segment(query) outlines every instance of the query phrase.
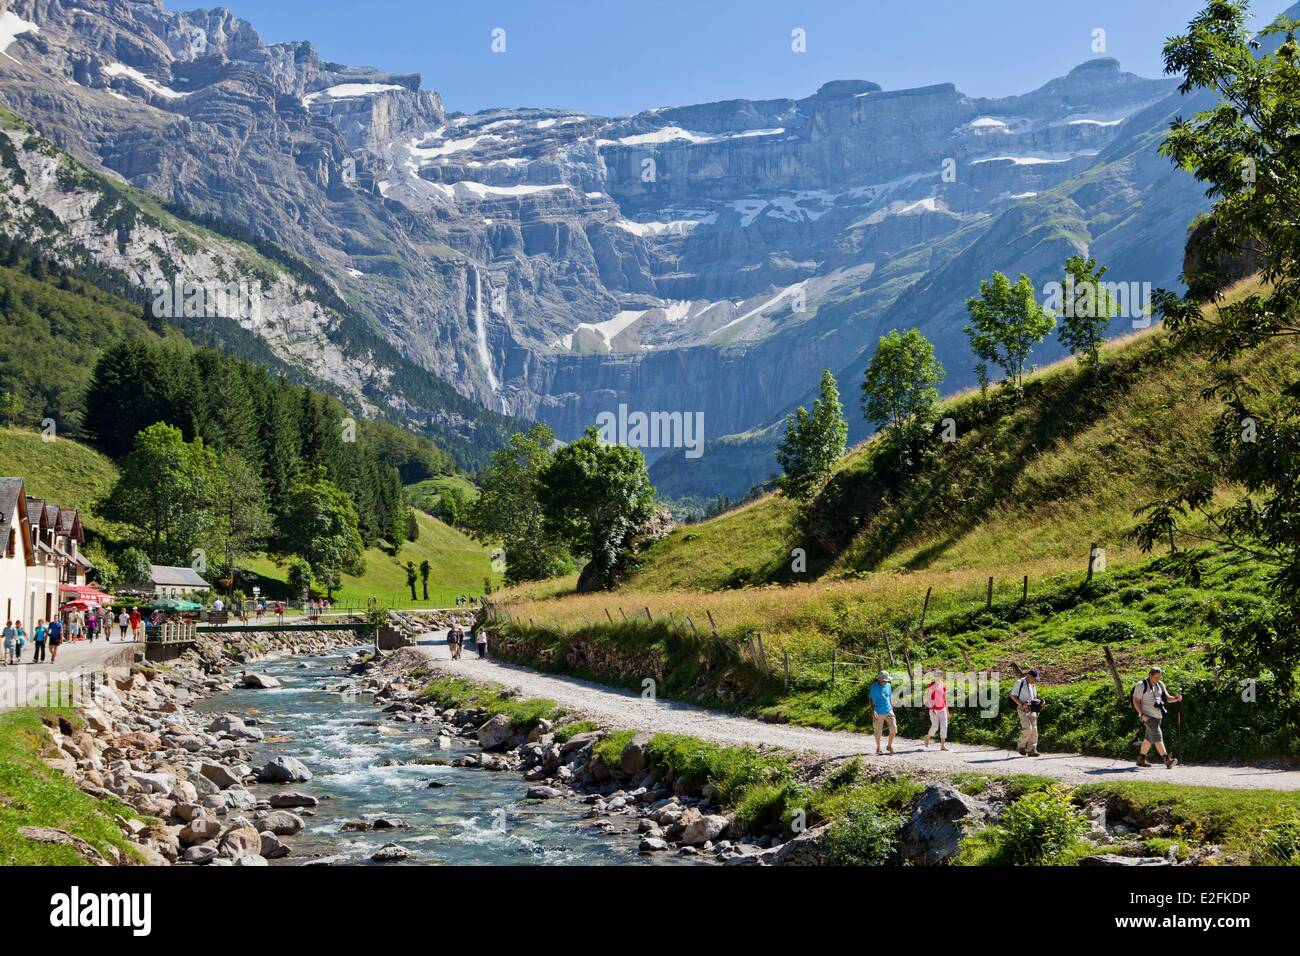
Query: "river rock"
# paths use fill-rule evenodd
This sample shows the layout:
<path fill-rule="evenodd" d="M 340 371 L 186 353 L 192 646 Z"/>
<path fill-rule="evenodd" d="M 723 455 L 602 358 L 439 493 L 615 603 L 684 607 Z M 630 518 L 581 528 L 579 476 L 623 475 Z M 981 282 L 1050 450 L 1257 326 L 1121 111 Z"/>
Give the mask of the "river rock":
<path fill-rule="evenodd" d="M 545 800 L 558 798 L 563 795 L 561 791 L 556 788 L 548 786 L 535 786 L 528 789 L 526 793 L 526 798 L 530 799 Z"/>
<path fill-rule="evenodd" d="M 212 862 L 218 852 L 216 847 L 211 843 L 187 847 L 180 857 L 184 862 L 199 865 L 204 865 Z"/>
<path fill-rule="evenodd" d="M 947 861 L 957 854 L 968 828 L 978 825 L 991 816 L 991 808 L 986 804 L 965 795 L 949 784 L 943 782 L 930 785 L 917 799 L 907 822 L 900 833 L 900 854 L 904 862 L 916 865 L 936 865 Z"/>
<path fill-rule="evenodd" d="M 406 828 L 409 826 L 402 818 L 394 816 L 382 816 L 375 819 L 372 824 L 373 829 L 378 830 L 389 830 Z"/>
<path fill-rule="evenodd" d="M 304 830 L 305 824 L 301 817 L 283 810 L 273 810 L 273 811 L 256 814 L 253 822 L 260 831 L 268 831 L 278 836 L 287 836 L 296 834 Z"/>
<path fill-rule="evenodd" d="M 684 812 L 679 822 L 682 827 L 681 842 L 689 846 L 698 846 L 717 839 L 727 830 L 730 822 L 728 817 L 720 815 L 704 815 L 694 806 Z"/>
<path fill-rule="evenodd" d="M 600 731 L 593 731 L 574 735 L 566 742 L 560 746 L 559 751 L 561 755 L 567 755 L 575 751 L 580 750 L 595 743 L 601 739 L 602 735 Z"/>
<path fill-rule="evenodd" d="M 639 849 L 640 853 L 648 853 L 666 851 L 669 849 L 669 845 L 663 838 L 647 835 L 640 840 Z"/>
<path fill-rule="evenodd" d="M 305 793 L 290 791 L 274 793 L 269 799 L 270 806 L 274 808 L 316 807 L 319 803 L 318 798 Z"/>
<path fill-rule="evenodd" d="M 242 784 L 242 778 L 238 777 L 229 769 L 223 765 L 210 762 L 203 762 L 200 768 L 200 774 L 222 790 Z"/>
<path fill-rule="evenodd" d="M 510 719 L 504 715 L 498 714 L 478 728 L 477 736 L 480 747 L 485 750 L 496 750 L 504 747 L 513 735 L 513 730 Z"/>
<path fill-rule="evenodd" d="M 276 689 L 282 686 L 279 680 L 269 675 L 248 671 L 243 674 L 242 681 L 244 687 L 252 689 Z"/>
<path fill-rule="evenodd" d="M 181 843 L 187 846 L 204 843 L 218 836 L 222 828 L 220 822 L 214 818 L 205 816 L 199 816 L 192 820 L 179 830 L 178 837 Z"/>
<path fill-rule="evenodd" d="M 233 826 L 222 835 L 218 845 L 218 854 L 224 857 L 234 859 L 242 856 L 260 853 L 261 840 L 259 831 L 246 821 Z"/>
<path fill-rule="evenodd" d="M 275 834 L 269 831 L 264 831 L 260 833 L 261 845 L 261 856 L 268 860 L 279 859 L 289 856 L 291 852 L 290 847 L 279 839 Z"/>
<path fill-rule="evenodd" d="M 388 843 L 370 857 L 372 861 L 382 863 L 403 861 L 409 859 L 413 855 L 410 850 L 396 843 Z"/>
<path fill-rule="evenodd" d="M 312 774 L 303 763 L 294 757 L 282 756 L 269 761 L 258 773 L 257 778 L 260 783 L 287 783 L 304 782 L 312 779 Z"/>
<path fill-rule="evenodd" d="M 625 746 L 620 757 L 620 769 L 624 775 L 631 777 L 647 767 L 648 761 L 646 750 L 650 738 L 648 734 L 639 734 Z"/>

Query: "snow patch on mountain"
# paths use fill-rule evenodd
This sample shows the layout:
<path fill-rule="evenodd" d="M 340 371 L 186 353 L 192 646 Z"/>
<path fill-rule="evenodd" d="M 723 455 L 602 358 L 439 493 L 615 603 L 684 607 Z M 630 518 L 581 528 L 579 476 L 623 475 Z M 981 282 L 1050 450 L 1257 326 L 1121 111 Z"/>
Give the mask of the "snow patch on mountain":
<path fill-rule="evenodd" d="M 159 83 L 138 70 L 121 63 L 114 62 L 104 66 L 104 74 L 115 77 L 125 77 L 153 93 L 166 99 L 174 100 L 183 98 L 191 94 L 174 90 Z"/>
<path fill-rule="evenodd" d="M 39 33 L 39 29 L 34 23 L 23 19 L 11 11 L 7 10 L 0 14 L 0 53 L 15 62 L 20 62 L 6 51 L 19 35 L 30 33 L 35 34 Z"/>

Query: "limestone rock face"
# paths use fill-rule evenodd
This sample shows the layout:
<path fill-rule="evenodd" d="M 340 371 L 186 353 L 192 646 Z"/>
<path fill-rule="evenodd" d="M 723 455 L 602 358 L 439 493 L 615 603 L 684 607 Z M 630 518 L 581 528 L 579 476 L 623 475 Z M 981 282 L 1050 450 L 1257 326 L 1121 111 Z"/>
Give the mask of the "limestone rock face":
<path fill-rule="evenodd" d="M 775 424 L 831 368 L 842 380 L 858 375 L 882 328 L 917 326 L 935 342 L 953 390 L 970 384 L 963 299 L 995 269 L 1055 280 L 1065 257 L 1084 250 L 1110 265 L 1109 279 L 1169 286 L 1180 273 L 1185 224 L 1207 203 L 1198 185 L 1154 152 L 1152 132 L 1207 105 L 1175 94 L 1176 79 L 1136 77 L 1109 58 L 1094 59 L 1024 95 L 981 99 L 945 82 L 938 63 L 932 86 L 890 91 L 866 80 L 836 79 L 803 97 L 681 105 L 618 118 L 508 106 L 471 115 L 450 113 L 418 75 L 324 62 L 310 42 L 266 43 L 251 24 L 223 10 L 179 12 L 154 4 L 85 0 L 11 0 L 8 9 L 40 30 L 18 34 L 0 63 L 6 103 L 83 161 L 194 210 L 219 215 L 321 266 L 317 289 L 283 276 L 264 291 L 264 318 L 229 332 L 258 338 L 291 364 L 332 382 L 366 408 L 385 403 L 469 443 L 509 423 L 474 406 L 546 421 L 566 440 L 617 408 L 704 416 L 711 455 L 686 458 L 680 440 L 645 442 L 657 486 L 667 494 L 740 493 L 771 472 Z M 177 268 L 185 277 L 230 274 L 237 256 L 219 244 L 194 251 L 149 222 L 108 230 L 86 215 L 97 203 L 24 154 L 32 200 L 72 227 L 75 241 L 100 261 L 149 283 Z M 362 330 L 379 342 L 366 353 L 346 344 Z M 1056 343 L 1045 343 L 1035 362 L 1058 357 Z M 864 437 L 865 424 L 854 417 L 851 441 Z"/>

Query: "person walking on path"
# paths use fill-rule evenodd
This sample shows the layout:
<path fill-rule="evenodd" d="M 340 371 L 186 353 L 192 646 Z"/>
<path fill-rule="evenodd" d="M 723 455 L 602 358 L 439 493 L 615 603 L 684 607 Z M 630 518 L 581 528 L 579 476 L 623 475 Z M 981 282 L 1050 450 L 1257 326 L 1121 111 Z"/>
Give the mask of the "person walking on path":
<path fill-rule="evenodd" d="M 873 713 L 873 727 L 875 738 L 877 756 L 884 753 L 881 748 L 882 732 L 885 726 L 888 725 L 888 736 L 887 753 L 894 754 L 893 746 L 897 732 L 897 723 L 892 701 L 893 688 L 887 671 L 881 670 L 871 686 L 870 697 Z"/>
<path fill-rule="evenodd" d="M 21 620 L 15 621 L 16 639 L 15 651 L 19 663 L 21 663 L 23 651 L 27 642 L 27 636 Z"/>
<path fill-rule="evenodd" d="M 1142 724 L 1144 734 L 1136 764 L 1141 768 L 1150 767 L 1147 757 L 1153 744 L 1164 761 L 1166 769 L 1172 769 L 1176 761 L 1167 751 L 1162 732 L 1162 722 L 1167 713 L 1167 704 L 1182 702 L 1182 695 L 1169 695 L 1166 685 L 1162 682 L 1162 669 L 1158 666 L 1151 666 L 1147 677 L 1135 685 L 1132 695 L 1132 702 Z"/>
<path fill-rule="evenodd" d="M 127 638 L 127 631 L 131 624 L 130 616 L 124 607 L 118 618 L 120 641 L 125 642 Z"/>
<path fill-rule="evenodd" d="M 930 717 L 930 725 L 923 744 L 928 750 L 932 738 L 937 732 L 939 736 L 940 750 L 947 750 L 946 745 L 948 730 L 949 715 L 946 684 L 941 673 L 936 672 L 925 690 L 924 701 Z"/>
<path fill-rule="evenodd" d="M 64 639 L 64 625 L 59 618 L 52 619 L 48 629 L 48 640 L 51 664 L 57 660 L 58 650 Z"/>
<path fill-rule="evenodd" d="M 6 622 L 3 632 L 3 641 L 5 664 L 15 664 L 20 663 L 16 658 L 17 632 L 11 620 Z"/>
<path fill-rule="evenodd" d="M 96 641 L 100 628 L 100 618 L 96 610 L 92 608 L 89 613 L 87 619 L 87 627 L 89 639 L 92 643 Z"/>
<path fill-rule="evenodd" d="M 138 607 L 133 607 L 129 614 L 128 619 L 132 636 L 132 640 L 136 642 L 140 641 L 141 637 L 140 631 L 142 626 L 143 620 Z"/>
<path fill-rule="evenodd" d="M 48 629 L 43 618 L 38 620 L 33 632 L 33 642 L 34 650 L 33 663 L 40 663 L 46 661 L 46 643 L 48 635 Z"/>
<path fill-rule="evenodd" d="M 480 659 L 486 658 L 487 654 L 488 637 L 485 628 L 479 626 L 476 638 L 478 655 Z"/>
<path fill-rule="evenodd" d="M 1027 673 L 1016 681 L 1011 696 L 1017 707 L 1021 731 L 1017 749 L 1021 755 L 1033 757 L 1040 756 L 1037 750 L 1038 736 L 1038 722 L 1042 704 L 1036 692 L 1038 673 L 1036 669 L 1031 668 Z"/>

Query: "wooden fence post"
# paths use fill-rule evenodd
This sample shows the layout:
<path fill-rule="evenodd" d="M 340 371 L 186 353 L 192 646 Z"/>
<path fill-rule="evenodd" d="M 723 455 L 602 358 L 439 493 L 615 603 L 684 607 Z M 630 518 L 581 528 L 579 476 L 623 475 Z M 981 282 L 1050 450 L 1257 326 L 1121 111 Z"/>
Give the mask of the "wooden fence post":
<path fill-rule="evenodd" d="M 619 607 L 620 614 L 624 622 L 627 622 L 628 620 L 627 616 L 623 608 Z"/>
<path fill-rule="evenodd" d="M 925 620 L 932 591 L 932 587 L 927 587 L 927 589 L 921 613 L 918 624 L 918 632 L 922 640 L 924 640 L 924 630 Z"/>
<path fill-rule="evenodd" d="M 647 618 L 648 623 L 653 623 L 653 619 L 649 608 L 645 606 L 644 610 Z"/>
<path fill-rule="evenodd" d="M 1027 602 L 1028 594 L 1029 578 L 1028 574 L 1023 575 L 1022 598 L 1022 604 Z"/>
<path fill-rule="evenodd" d="M 1122 701 L 1125 696 L 1125 691 L 1123 682 L 1120 675 L 1110 645 L 1103 645 L 1105 659 L 1114 681 L 1117 692 Z"/>
<path fill-rule="evenodd" d="M 836 679 L 837 657 L 837 648 L 833 648 L 832 651 L 831 674 L 831 687 L 834 688 Z"/>
<path fill-rule="evenodd" d="M 604 611 L 611 625 L 614 623 L 612 616 L 607 606 Z"/>
<path fill-rule="evenodd" d="M 788 693 L 791 683 L 790 678 L 789 659 L 788 650 L 783 649 L 783 663 L 785 687 Z"/>
<path fill-rule="evenodd" d="M 967 673 L 973 673 L 974 670 L 967 651 L 964 647 L 961 650 Z"/>
<path fill-rule="evenodd" d="M 994 577 L 990 576 L 988 579 L 987 587 L 986 610 L 991 610 L 993 602 Z"/>
<path fill-rule="evenodd" d="M 690 616 L 685 616 L 686 623 L 689 625 L 692 631 L 697 638 L 699 637 L 699 633 Z"/>
<path fill-rule="evenodd" d="M 706 613 L 708 617 L 713 636 L 718 637 L 718 630 L 710 609 L 706 609 Z"/>
<path fill-rule="evenodd" d="M 1093 578 L 1094 572 L 1094 567 L 1097 549 L 1097 543 L 1093 542 L 1090 546 L 1085 584 L 1090 584 Z"/>
<path fill-rule="evenodd" d="M 761 631 L 759 631 L 756 636 L 758 649 L 764 670 L 770 674 L 770 667 L 767 660 L 765 648 L 763 642 Z"/>
<path fill-rule="evenodd" d="M 892 648 L 889 640 L 887 630 L 882 630 L 882 635 L 890 662 L 891 667 L 895 665 L 895 660 L 892 652 Z"/>

